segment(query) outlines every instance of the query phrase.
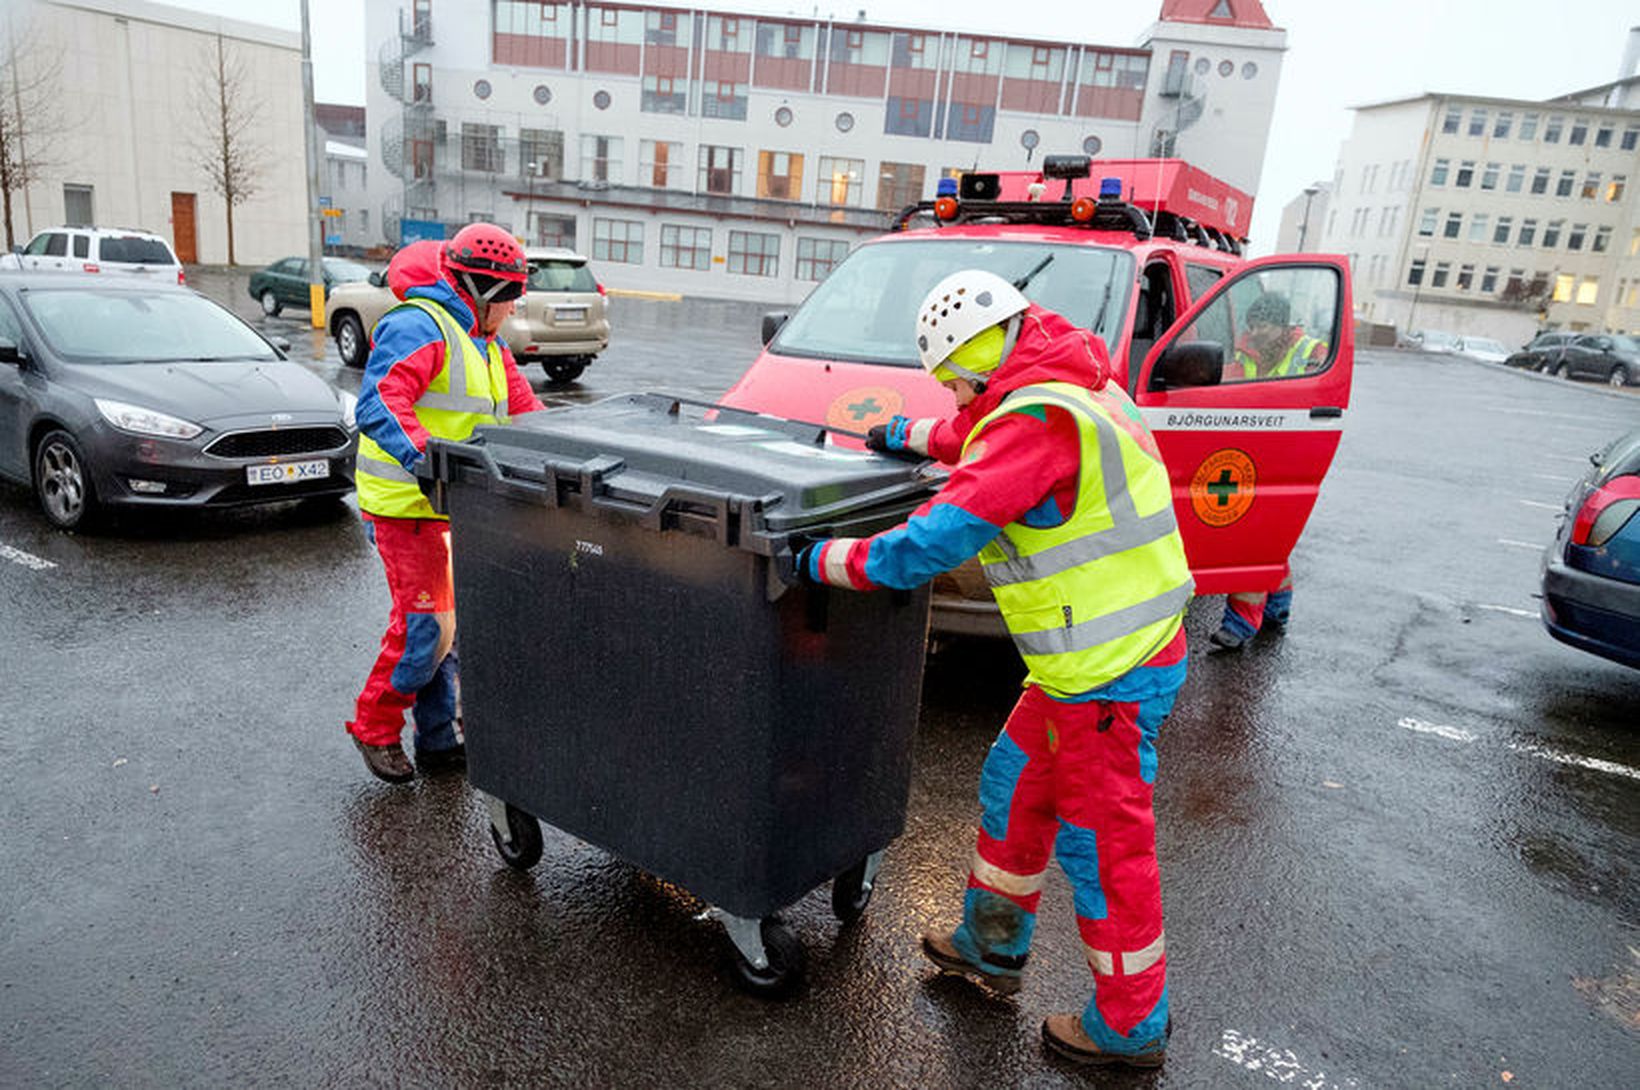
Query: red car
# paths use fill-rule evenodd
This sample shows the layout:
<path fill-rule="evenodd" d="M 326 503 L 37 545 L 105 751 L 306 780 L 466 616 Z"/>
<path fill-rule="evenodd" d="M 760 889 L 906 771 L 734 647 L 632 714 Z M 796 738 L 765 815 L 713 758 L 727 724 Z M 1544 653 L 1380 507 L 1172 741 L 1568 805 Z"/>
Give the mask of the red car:
<path fill-rule="evenodd" d="M 812 421 L 855 435 L 898 414 L 919 417 L 953 413 L 951 396 L 920 368 L 911 333 L 918 302 L 939 278 L 964 267 L 983 267 L 1013 280 L 1032 301 L 1060 313 L 1104 338 L 1115 376 L 1146 415 L 1172 476 L 1176 511 L 1199 594 L 1268 590 L 1276 585 L 1309 516 L 1341 436 L 1353 370 L 1352 306 L 1347 259 L 1338 255 L 1288 255 L 1249 260 L 1241 256 L 1252 198 L 1179 160 L 1093 161 L 1083 156 L 1048 156 L 1040 172 L 976 173 L 900 213 L 893 231 L 859 247 L 785 320 L 765 320 L 765 351 L 722 400 L 729 406 Z M 978 572 L 959 571 L 936 584 L 934 631 L 1001 635 L 1000 621 Z M 1250 362 L 1260 346 L 1284 359 L 1270 371 Z M 1286 317 L 1278 331 L 1252 323 L 1273 313 Z M 837 444 L 859 446 L 859 438 L 833 434 Z"/>

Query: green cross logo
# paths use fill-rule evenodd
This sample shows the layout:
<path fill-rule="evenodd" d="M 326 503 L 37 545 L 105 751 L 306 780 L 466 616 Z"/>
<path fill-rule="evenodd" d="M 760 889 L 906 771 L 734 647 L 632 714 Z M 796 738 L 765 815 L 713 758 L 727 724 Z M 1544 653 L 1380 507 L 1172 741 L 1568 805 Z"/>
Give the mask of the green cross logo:
<path fill-rule="evenodd" d="M 867 396 L 864 400 L 847 406 L 847 410 L 853 417 L 855 421 L 861 421 L 869 416 L 881 413 L 883 408 L 874 397 Z"/>
<path fill-rule="evenodd" d="M 1239 484 L 1231 479 L 1231 473 L 1227 467 L 1221 470 L 1217 480 L 1208 484 L 1205 489 L 1216 498 L 1218 506 L 1223 507 L 1228 505 L 1230 501 L 1239 491 Z"/>

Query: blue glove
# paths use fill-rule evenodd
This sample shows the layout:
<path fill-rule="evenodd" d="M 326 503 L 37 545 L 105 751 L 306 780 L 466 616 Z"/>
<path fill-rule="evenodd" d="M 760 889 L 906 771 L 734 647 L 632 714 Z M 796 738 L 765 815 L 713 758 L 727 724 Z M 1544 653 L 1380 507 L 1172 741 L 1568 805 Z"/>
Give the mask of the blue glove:
<path fill-rule="evenodd" d="M 870 450 L 886 453 L 905 451 L 908 446 L 912 420 L 904 415 L 894 415 L 886 425 L 876 425 L 868 430 L 865 445 Z"/>

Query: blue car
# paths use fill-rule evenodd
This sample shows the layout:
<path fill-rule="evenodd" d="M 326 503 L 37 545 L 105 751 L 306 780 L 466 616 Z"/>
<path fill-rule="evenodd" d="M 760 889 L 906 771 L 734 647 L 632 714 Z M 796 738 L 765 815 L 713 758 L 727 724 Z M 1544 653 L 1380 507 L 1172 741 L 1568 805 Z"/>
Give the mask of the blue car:
<path fill-rule="evenodd" d="M 1640 670 L 1640 429 L 1619 438 L 1591 458 L 1591 468 L 1568 495 L 1566 516 L 1553 544 L 1545 552 L 1542 576 L 1542 618 L 1551 636 L 1569 645 Z"/>

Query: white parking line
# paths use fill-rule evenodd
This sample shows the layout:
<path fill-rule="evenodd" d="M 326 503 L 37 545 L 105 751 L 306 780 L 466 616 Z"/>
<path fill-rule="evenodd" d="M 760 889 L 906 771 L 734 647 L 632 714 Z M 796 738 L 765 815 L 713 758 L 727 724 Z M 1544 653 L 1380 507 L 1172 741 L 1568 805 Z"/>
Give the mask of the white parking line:
<path fill-rule="evenodd" d="M 1563 475 L 1559 475 L 1539 473 L 1534 473 L 1530 475 L 1537 479 L 1547 480 L 1569 485 L 1573 483 L 1573 479 Z"/>
<path fill-rule="evenodd" d="M 1558 763 L 1640 780 L 1640 769 L 1601 759 L 1581 756 L 1551 747 L 1522 742 L 1506 742 L 1505 749 Z M 1451 741 L 1469 744 L 1478 740 L 1477 734 L 1461 728 L 1430 723 L 1413 717 L 1403 717 L 1397 722 L 1398 726 L 1417 733 L 1432 734 Z"/>
<path fill-rule="evenodd" d="M 1506 606 L 1481 603 L 1476 603 L 1475 608 L 1496 612 L 1500 612 L 1517 616 L 1535 618 L 1539 615 L 1537 612 Z"/>
<path fill-rule="evenodd" d="M 1225 1059 L 1247 1071 L 1260 1073 L 1277 1082 L 1301 1087 L 1305 1090 L 1345 1090 L 1361 1085 L 1353 1078 L 1331 1079 L 1325 1073 L 1307 1068 L 1291 1049 L 1271 1045 L 1235 1030 L 1224 1030 L 1213 1054 Z"/>
<path fill-rule="evenodd" d="M 1497 539 L 1498 543 L 1502 545 L 1513 547 L 1528 549 L 1536 551 L 1545 547 L 1541 544 L 1526 542 L 1510 539 Z"/>
<path fill-rule="evenodd" d="M 8 560 L 37 571 L 46 570 L 57 567 L 55 563 L 33 555 L 8 545 L 0 544 L 0 559 Z"/>
<path fill-rule="evenodd" d="M 1553 504 L 1536 501 L 1522 499 L 1517 502 L 1527 506 L 1554 511 L 1561 511 L 1565 508 L 1563 504 Z"/>
<path fill-rule="evenodd" d="M 1396 724 L 1405 729 L 1420 733 L 1433 734 L 1454 741 L 1468 743 L 1476 740 L 1476 735 L 1460 728 L 1435 724 L 1411 717 L 1404 717 Z"/>

